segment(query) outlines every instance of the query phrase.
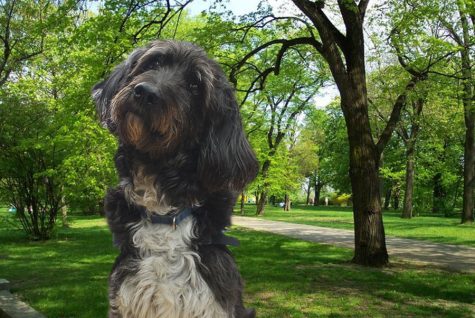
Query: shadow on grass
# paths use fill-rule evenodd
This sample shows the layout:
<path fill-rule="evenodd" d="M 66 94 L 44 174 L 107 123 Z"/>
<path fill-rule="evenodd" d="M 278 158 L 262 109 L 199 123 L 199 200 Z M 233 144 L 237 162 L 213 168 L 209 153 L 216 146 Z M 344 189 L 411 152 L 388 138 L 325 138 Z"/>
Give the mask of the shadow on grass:
<path fill-rule="evenodd" d="M 59 229 L 55 239 L 43 242 L 29 242 L 21 231 L 12 231 L 4 228 L 0 232 L 2 243 L 2 253 L 6 257 L 0 261 L 0 270 L 1 276 L 11 281 L 13 293 L 19 293 L 22 298 L 50 318 L 59 317 L 106 317 L 108 304 L 107 295 L 107 283 L 108 275 L 117 252 L 112 246 L 111 236 L 105 226 L 93 226 L 85 229 Z"/>
<path fill-rule="evenodd" d="M 349 264 L 353 252 L 345 249 L 299 241 L 280 236 L 234 228 L 231 234 L 241 239 L 241 247 L 232 249 L 247 285 L 245 291 L 247 305 L 258 309 L 258 317 L 435 317 L 472 317 L 475 298 L 473 287 L 475 276 L 452 273 L 413 266 L 408 268 L 398 264 L 386 269 L 369 269 Z M 28 302 L 49 317 L 105 317 L 107 310 L 107 277 L 117 252 L 112 245 L 111 235 L 105 225 L 97 225 L 93 219 L 77 219 L 71 229 L 59 229 L 57 239 L 46 242 L 29 242 L 24 240 L 21 232 L 0 231 L 2 245 L 1 254 L 6 256 L 0 260 L 0 273 L 12 282 L 13 291 L 18 293 Z"/>
<path fill-rule="evenodd" d="M 239 237 L 243 248 L 234 251 L 243 274 L 247 282 L 247 291 L 250 295 L 250 302 L 258 307 L 264 308 L 264 316 L 271 317 L 273 312 L 286 313 L 297 305 L 290 300 L 298 302 L 304 299 L 314 299 L 335 307 L 334 299 L 343 298 L 353 299 L 356 305 L 340 304 L 327 313 L 328 317 L 346 317 L 395 316 L 401 317 L 404 311 L 409 316 L 414 313 L 422 317 L 434 316 L 447 317 L 471 317 L 474 313 L 471 309 L 460 306 L 445 308 L 437 302 L 454 302 L 458 304 L 464 303 L 469 307 L 475 303 L 475 293 L 473 289 L 474 275 L 457 274 L 434 270 L 428 271 L 424 268 L 394 266 L 387 269 L 369 269 L 347 263 L 352 253 L 348 250 L 287 239 L 287 238 L 239 229 L 232 233 Z M 300 308 L 307 314 L 301 317 L 320 317 L 326 315 L 321 311 L 313 313 L 311 308 Z M 366 302 L 368 298 L 383 302 L 384 308 Z M 376 306 L 374 315 L 367 313 L 368 307 Z"/>

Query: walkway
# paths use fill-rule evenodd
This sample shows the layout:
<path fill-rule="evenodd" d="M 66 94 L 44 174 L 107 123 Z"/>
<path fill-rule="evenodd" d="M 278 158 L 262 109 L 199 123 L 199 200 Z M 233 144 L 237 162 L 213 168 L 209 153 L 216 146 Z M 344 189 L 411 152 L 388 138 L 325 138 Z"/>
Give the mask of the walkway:
<path fill-rule="evenodd" d="M 457 245 L 440 244 L 417 240 L 391 237 L 386 237 L 386 241 L 388 252 L 391 257 L 399 258 L 458 271 L 475 273 L 475 248 Z M 270 232 L 308 241 L 350 248 L 354 248 L 354 235 L 353 231 L 290 223 L 284 222 L 272 221 L 258 218 L 233 216 L 233 224 L 239 226 L 261 231 Z"/>

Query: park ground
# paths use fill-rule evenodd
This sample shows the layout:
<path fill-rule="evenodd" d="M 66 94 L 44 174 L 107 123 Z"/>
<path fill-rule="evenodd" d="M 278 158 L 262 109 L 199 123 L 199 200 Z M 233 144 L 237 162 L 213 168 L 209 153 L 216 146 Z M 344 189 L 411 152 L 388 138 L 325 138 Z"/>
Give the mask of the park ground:
<path fill-rule="evenodd" d="M 259 317 L 468 317 L 475 317 L 475 275 L 450 271 L 398 261 L 383 269 L 372 269 L 350 264 L 352 250 L 296 240 L 267 233 L 257 232 L 241 228 L 233 228 L 230 234 L 240 239 L 242 246 L 232 249 L 246 283 L 245 298 L 246 305 L 257 309 Z M 21 231 L 13 229 L 9 223 L 4 221 L 6 213 L 0 213 L 0 276 L 11 281 L 13 292 L 48 317 L 105 317 L 107 310 L 107 277 L 117 251 L 112 245 L 111 236 L 103 219 L 95 216 L 78 216 L 71 218 L 71 227 L 67 229 L 59 227 L 52 240 L 45 242 L 29 242 Z M 400 220 L 395 212 L 385 214 L 386 233 L 397 236 L 414 237 L 441 242 L 474 246 L 475 226 L 459 226 L 457 220 L 434 217 L 419 217 L 412 220 Z M 276 208 L 268 208 L 264 218 L 281 219 L 287 221 L 342 228 L 351 228 L 351 213 L 348 209 L 308 208 L 295 208 L 289 213 Z M 248 206 L 245 213 L 252 214 L 252 206 Z"/>
<path fill-rule="evenodd" d="M 383 212 L 383 218 L 386 235 L 391 236 L 431 241 L 431 242 L 451 244 L 460 244 L 475 247 L 475 224 L 461 224 L 460 216 L 446 217 L 429 213 L 422 216 L 417 216 L 410 219 L 401 219 L 401 211 L 388 210 Z M 269 206 L 265 208 L 265 213 L 260 218 L 271 220 L 333 228 L 349 230 L 353 230 L 353 213 L 350 207 L 299 206 L 285 213 L 282 208 Z M 250 204 L 245 206 L 243 215 L 255 217 L 256 211 L 255 205 Z M 238 206 L 235 210 L 236 215 L 241 215 Z"/>

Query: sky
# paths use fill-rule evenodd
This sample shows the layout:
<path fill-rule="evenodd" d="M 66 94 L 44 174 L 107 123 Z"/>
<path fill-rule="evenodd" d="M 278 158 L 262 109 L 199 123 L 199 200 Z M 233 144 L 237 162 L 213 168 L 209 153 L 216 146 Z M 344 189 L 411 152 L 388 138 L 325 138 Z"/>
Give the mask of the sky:
<path fill-rule="evenodd" d="M 227 9 L 231 10 L 235 15 L 243 15 L 247 13 L 252 12 L 256 10 L 260 0 L 223 0 L 224 3 L 227 3 Z M 199 14 L 200 12 L 209 8 L 210 4 L 215 1 L 209 0 L 196 0 L 191 3 L 187 7 L 190 11 L 192 15 L 195 14 Z M 268 0 L 267 2 L 273 7 L 274 13 L 278 12 L 283 3 L 292 7 L 295 5 L 289 0 Z"/>
<path fill-rule="evenodd" d="M 259 1 L 255 0 L 229 0 L 228 8 L 236 15 L 242 15 L 256 10 Z M 208 9 L 210 5 L 213 1 L 199 0 L 195 0 L 187 6 L 188 9 L 192 15 L 198 14 L 202 11 Z"/>

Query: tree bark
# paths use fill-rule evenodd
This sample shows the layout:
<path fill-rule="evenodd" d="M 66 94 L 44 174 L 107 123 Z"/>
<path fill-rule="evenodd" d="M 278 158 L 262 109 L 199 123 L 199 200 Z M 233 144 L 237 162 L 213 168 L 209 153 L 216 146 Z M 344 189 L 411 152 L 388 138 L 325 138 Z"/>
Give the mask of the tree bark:
<path fill-rule="evenodd" d="M 377 144 L 373 142 L 368 114 L 368 104 L 366 84 L 365 59 L 363 24 L 365 15 L 369 0 L 351 1 L 338 0 L 337 3 L 346 31 L 344 35 L 333 23 L 323 10 L 326 1 L 293 0 L 296 6 L 307 16 L 318 31 L 318 38 L 312 34 L 311 38 L 304 38 L 305 42 L 313 46 L 326 60 L 341 96 L 341 106 L 346 122 L 350 152 L 350 176 L 353 198 L 353 209 L 355 228 L 355 252 L 353 261 L 358 264 L 369 266 L 385 266 L 388 262 L 388 256 L 385 241 L 384 229 L 382 219 L 378 171 L 380 156 L 389 139 L 399 118 L 400 108 L 394 107 L 389 122 Z M 284 52 L 292 43 L 285 41 L 279 52 L 274 69 L 277 75 Z"/>
<path fill-rule="evenodd" d="M 462 72 L 463 99 L 465 126 L 466 128 L 465 134 L 464 155 L 464 180 L 463 201 L 463 205 L 461 223 L 474 223 L 474 215 L 473 211 L 474 207 L 474 196 L 475 158 L 475 140 L 474 136 L 475 128 L 475 110 L 473 106 L 474 91 L 470 55 L 469 49 L 470 45 L 469 24 L 466 15 L 460 7 L 460 14 L 463 33 L 463 49 L 461 50 Z"/>
<path fill-rule="evenodd" d="M 306 204 L 307 206 L 310 205 L 310 198 L 311 188 L 312 178 L 314 177 L 310 176 L 308 178 L 308 185 L 306 191 Z"/>
<path fill-rule="evenodd" d="M 324 2 L 294 1 L 297 6 L 312 19 L 322 39 L 322 47 L 316 46 L 328 63 L 334 79 L 340 92 L 342 109 L 346 123 L 350 154 L 349 163 L 349 172 L 352 189 L 355 238 L 355 250 L 353 259 L 354 263 L 367 266 L 384 266 L 388 264 L 388 255 L 386 246 L 380 199 L 379 172 L 379 162 L 382 151 L 387 143 L 398 119 L 400 108 L 394 108 L 389 122 L 377 144 L 373 141 L 368 114 L 368 105 L 366 81 L 363 26 L 364 16 L 368 1 L 362 0 L 358 5 L 353 1 L 337 1 L 346 29 L 346 35 L 341 34 L 338 30 L 324 14 L 322 10 Z"/>
<path fill-rule="evenodd" d="M 61 208 L 62 222 L 62 226 L 66 228 L 70 227 L 69 226 L 68 217 L 68 209 L 66 205 L 63 205 Z"/>
<path fill-rule="evenodd" d="M 284 211 L 290 211 L 290 198 L 288 194 L 286 193 L 284 197 Z"/>
<path fill-rule="evenodd" d="M 314 206 L 319 206 L 321 191 L 323 184 L 320 180 L 320 179 L 316 174 L 315 178 L 314 191 L 315 200 L 314 198 Z"/>
<path fill-rule="evenodd" d="M 474 133 L 475 119 L 473 114 L 469 114 L 471 115 L 466 116 L 466 135 L 464 148 L 464 177 L 463 200 L 463 206 L 461 223 L 474 223 L 474 215 L 473 211 L 474 207 L 473 187 L 475 172 L 475 146 Z"/>
<path fill-rule="evenodd" d="M 437 173 L 433 178 L 433 203 L 432 212 L 435 213 L 442 213 L 446 214 L 447 213 L 446 204 L 445 206 L 446 196 L 446 191 L 442 183 L 442 173 Z"/>
<path fill-rule="evenodd" d="M 414 141 L 409 141 L 407 145 L 406 156 L 406 166 L 405 187 L 405 191 L 403 213 L 402 211 L 401 217 L 410 219 L 413 215 L 413 196 L 414 186 L 415 164 L 415 148 Z"/>
<path fill-rule="evenodd" d="M 62 225 L 63 227 L 67 228 L 69 227 L 68 216 L 68 207 L 67 207 L 64 195 L 62 195 L 61 198 L 61 207 Z M 64 193 L 64 186 L 62 186 L 61 189 L 61 193 Z"/>
<path fill-rule="evenodd" d="M 404 129 L 401 134 L 406 146 L 406 171 L 404 205 L 401 217 L 404 218 L 412 218 L 413 214 L 413 197 L 414 189 L 415 167 L 415 148 L 420 128 L 419 122 L 426 96 L 423 96 L 412 102 L 412 107 L 413 111 L 411 121 L 410 134 Z"/>
<path fill-rule="evenodd" d="M 265 205 L 267 198 L 267 193 L 265 192 L 261 192 L 259 196 L 259 200 L 257 204 L 257 208 L 256 215 L 260 216 L 264 215 L 264 211 Z"/>
<path fill-rule="evenodd" d="M 395 189 L 393 191 L 393 205 L 395 210 L 397 210 L 399 209 L 400 195 L 400 186 L 398 185 L 396 185 Z"/>
<path fill-rule="evenodd" d="M 388 210 L 390 205 L 390 203 L 392 192 L 392 186 L 388 186 L 385 192 L 385 193 L 384 210 Z"/>
<path fill-rule="evenodd" d="M 367 105 L 365 81 L 363 80 L 342 94 L 342 106 L 344 110 L 350 148 L 350 177 L 352 188 L 355 231 L 355 251 L 353 262 L 367 266 L 385 266 L 388 262 L 388 255 L 385 242 L 385 235 L 382 216 L 380 197 L 379 163 L 380 155 L 373 141 L 370 129 Z M 360 77 L 364 78 L 364 74 L 359 74 L 355 78 Z"/>
<path fill-rule="evenodd" d="M 262 178 L 264 182 L 263 188 L 259 195 L 259 199 L 257 202 L 257 206 L 256 215 L 263 215 L 264 213 L 265 206 L 267 199 L 267 190 L 268 188 L 267 179 L 270 166 L 271 163 L 270 160 L 265 160 L 262 166 L 261 172 Z"/>

